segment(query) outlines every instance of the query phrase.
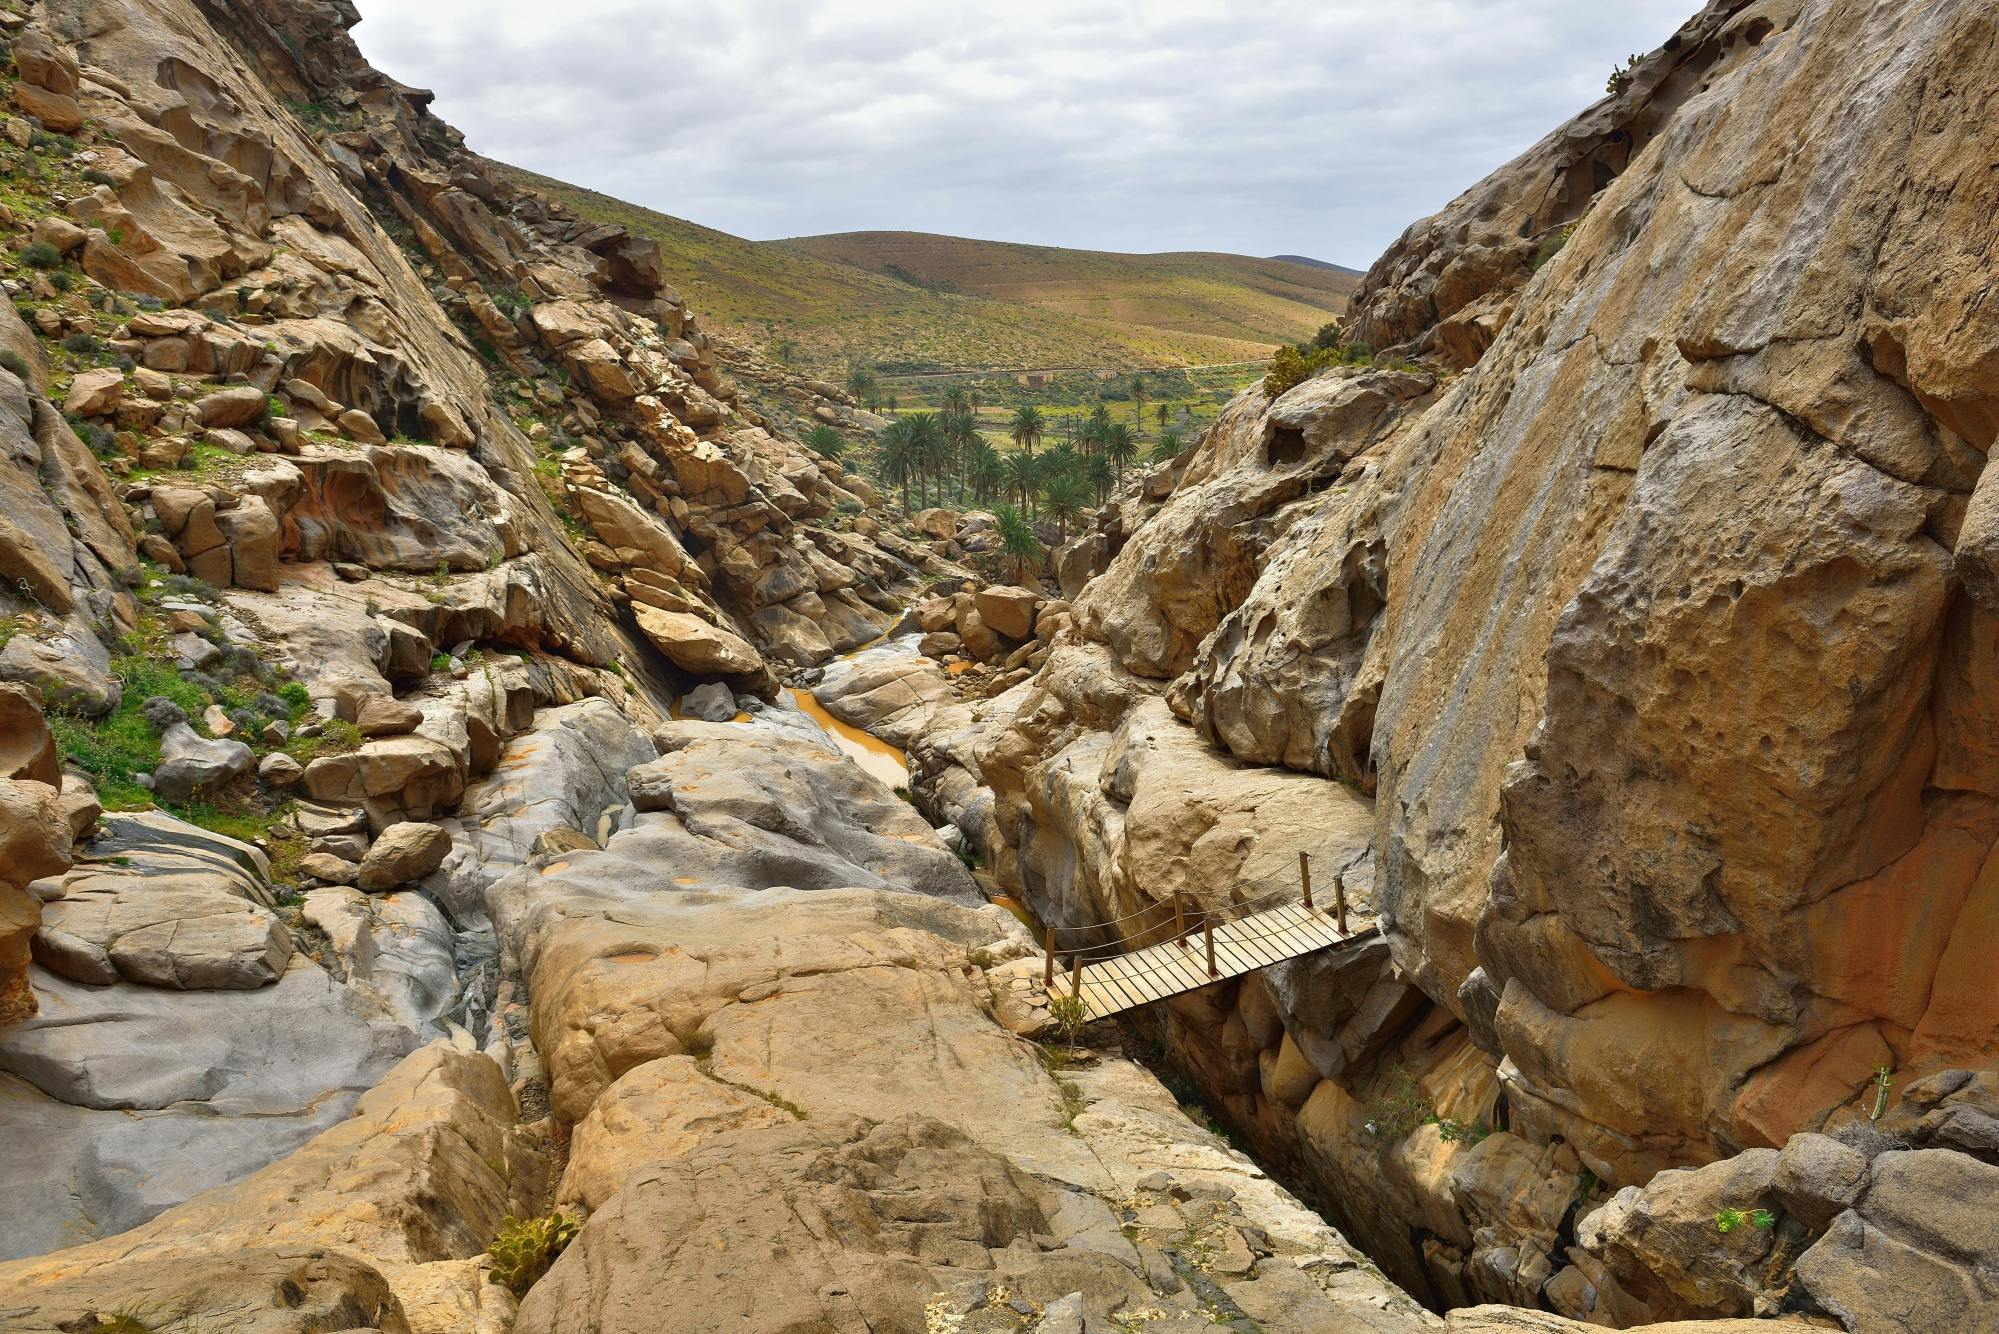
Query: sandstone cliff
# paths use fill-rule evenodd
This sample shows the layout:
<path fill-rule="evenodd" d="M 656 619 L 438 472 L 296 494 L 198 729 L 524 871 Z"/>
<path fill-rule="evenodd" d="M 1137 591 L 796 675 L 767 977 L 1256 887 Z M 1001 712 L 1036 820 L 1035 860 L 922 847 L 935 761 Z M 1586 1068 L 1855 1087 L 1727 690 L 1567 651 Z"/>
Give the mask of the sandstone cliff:
<path fill-rule="evenodd" d="M 1388 945 L 1335 966 L 1296 965 L 1174 1004 L 1161 1036 L 1265 1151 L 1320 1185 L 1339 1220 L 1409 1286 L 1449 1304 L 1486 1297 L 1612 1320 L 1751 1313 L 1758 1282 L 1697 1296 L 1574 1236 L 1596 1193 L 1862 1120 L 1877 1068 L 1900 1090 L 1935 1072 L 1992 1063 L 1995 1016 L 1984 967 L 1999 902 L 1986 712 L 1992 695 L 1981 477 L 1999 403 L 1995 318 L 1982 251 L 1993 208 L 1992 13 L 1979 5 L 1822 3 L 1712 3 L 1609 98 L 1403 237 L 1355 295 L 1354 330 L 1381 350 L 1422 353 L 1439 372 L 1335 371 L 1270 401 L 1246 394 L 1151 495 L 1133 494 L 1077 550 L 1097 571 L 1076 597 L 1075 628 L 1037 676 L 931 747 L 926 800 L 982 838 L 985 857 L 1048 921 L 1081 923 L 1159 911 L 1170 893 L 1248 899 L 1306 850 L 1381 913 Z"/>
<path fill-rule="evenodd" d="M 1398 241 L 1357 294 L 1353 329 L 1385 357 L 1234 404 L 1196 449 L 1127 489 L 1055 564 L 1064 593 L 961 583 L 991 524 L 934 512 L 897 522 L 865 482 L 792 440 L 806 420 L 868 428 L 840 394 L 711 345 L 644 243 L 514 186 L 353 46 L 344 0 L 51 0 L 0 9 L 13 57 L 0 136 L 13 301 L 0 309 L 0 1189 L 37 1204 L 0 1236 L 0 1324 L 63 1331 L 130 1317 L 254 1331 L 694 1329 L 1430 1329 L 1493 1330 L 1788 1314 L 1856 1330 L 1990 1327 L 1999 1122 L 1987 957 L 1999 912 L 1999 779 L 1990 744 L 1999 490 L 1979 485 L 1999 421 L 1999 317 L 1985 272 L 1994 206 L 1995 18 L 1972 1 L 1716 0 L 1611 96 Z M 1051 925 L 1169 920 L 1175 894 L 1221 907 L 1291 886 L 1301 852 L 1382 934 L 1179 999 L 1136 1021 L 1133 1043 L 1202 1091 L 1259 1162 L 1191 1123 L 1156 1079 L 1123 1056 L 1035 1047 L 1034 944 L 978 891 L 972 860 Z M 504 1219 L 561 1207 L 584 1223 L 571 1249 L 518 1302 L 482 1258 Z M 909 750 L 913 811 L 778 691 L 791 681 Z M 1344 1237 L 1301 1207 L 1258 1163 L 1323 1204 Z"/>

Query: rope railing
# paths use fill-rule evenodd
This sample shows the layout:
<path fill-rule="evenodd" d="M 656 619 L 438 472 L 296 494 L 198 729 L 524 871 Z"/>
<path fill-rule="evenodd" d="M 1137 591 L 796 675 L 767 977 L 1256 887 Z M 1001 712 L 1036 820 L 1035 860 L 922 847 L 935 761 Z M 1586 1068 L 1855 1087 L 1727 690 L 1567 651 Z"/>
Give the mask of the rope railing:
<path fill-rule="evenodd" d="M 1202 936 L 1209 977 L 1218 977 L 1214 928 L 1239 921 L 1265 910 L 1263 905 L 1290 900 L 1291 889 L 1280 888 L 1227 908 L 1222 916 L 1196 904 L 1197 925 L 1191 925 L 1184 896 L 1176 893 L 1170 901 L 1153 904 L 1107 922 L 1072 926 L 1045 926 L 1043 990 L 1053 993 L 1057 953 L 1065 958 L 1073 992 L 1080 987 L 1081 970 L 1086 964 L 1102 962 L 1177 940 L 1185 949 L 1197 930 Z M 1135 933 L 1073 949 L 1058 949 L 1057 932 L 1102 931 L 1139 918 L 1157 918 Z M 1335 910 L 1338 934 L 1349 935 L 1344 876 L 1335 879 Z M 1309 856 L 1301 850 L 1299 858 L 1302 907 L 1314 913 Z M 1226 939 L 1224 946 L 1232 948 L 1278 937 L 1289 928 L 1269 932 L 1255 932 Z M 1125 975 L 1135 977 L 1166 969 L 1167 964 L 1129 969 Z M 1158 916 L 1171 909 L 1171 920 Z"/>

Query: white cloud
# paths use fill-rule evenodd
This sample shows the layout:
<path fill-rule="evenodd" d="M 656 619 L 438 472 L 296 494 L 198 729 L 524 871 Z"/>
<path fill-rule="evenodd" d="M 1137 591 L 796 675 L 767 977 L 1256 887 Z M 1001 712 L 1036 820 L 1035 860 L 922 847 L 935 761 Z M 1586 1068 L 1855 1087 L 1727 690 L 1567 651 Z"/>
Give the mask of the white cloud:
<path fill-rule="evenodd" d="M 1402 230 L 1601 95 L 1605 75 L 1628 54 L 1656 47 L 1695 7 L 1686 0 L 1267 0 L 1253 7 L 1202 0 L 1154 0 L 1142 6 L 1098 0 L 564 0 L 357 0 L 365 20 L 354 34 L 372 61 L 393 77 L 437 91 L 436 109 L 485 154 L 742 235 L 762 238 L 859 229 L 905 229 L 1114 250 L 1209 249 L 1303 253 L 1364 267 Z"/>

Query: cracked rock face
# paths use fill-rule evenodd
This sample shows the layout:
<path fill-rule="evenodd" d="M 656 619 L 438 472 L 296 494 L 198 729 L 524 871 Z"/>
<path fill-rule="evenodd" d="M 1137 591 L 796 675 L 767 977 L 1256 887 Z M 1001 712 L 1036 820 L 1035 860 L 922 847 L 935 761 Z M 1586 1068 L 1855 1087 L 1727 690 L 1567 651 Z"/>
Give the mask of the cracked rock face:
<path fill-rule="evenodd" d="M 1589 1284 L 1558 1212 L 1501 1210 L 1508 1183 L 1571 1200 L 1851 1120 L 1879 1066 L 1898 1081 L 1993 1059 L 1993 998 L 1978 966 L 1999 920 L 1999 760 L 1989 743 L 1994 698 L 1986 454 L 1994 439 L 1996 313 L 1964 219 L 1994 210 L 1989 97 L 1994 21 L 1981 6 L 1719 0 L 1632 72 L 1631 84 L 1404 236 L 1354 297 L 1359 336 L 1464 373 L 1402 393 L 1390 371 L 1334 370 L 1277 400 L 1245 394 L 1201 442 L 1078 543 L 1075 563 L 1101 571 L 1075 594 L 1075 629 L 1040 672 L 948 743 L 917 745 L 919 795 L 963 816 L 982 858 L 1049 920 L 1100 920 L 1136 909 L 1183 865 L 1169 844 L 1140 849 L 1122 751 L 1160 699 L 1190 740 L 1252 765 L 1328 776 L 1370 802 L 1366 878 L 1394 958 L 1310 994 L 1269 997 L 1255 987 L 1169 1007 L 1159 1033 L 1268 1153 L 1318 1182 L 1399 1279 L 1445 1303 L 1483 1298 L 1551 1303 Z M 1406 1102 L 1458 1128 L 1402 1127 L 1392 1108 Z M 1207 798 L 1191 788 L 1167 812 L 1193 818 Z"/>

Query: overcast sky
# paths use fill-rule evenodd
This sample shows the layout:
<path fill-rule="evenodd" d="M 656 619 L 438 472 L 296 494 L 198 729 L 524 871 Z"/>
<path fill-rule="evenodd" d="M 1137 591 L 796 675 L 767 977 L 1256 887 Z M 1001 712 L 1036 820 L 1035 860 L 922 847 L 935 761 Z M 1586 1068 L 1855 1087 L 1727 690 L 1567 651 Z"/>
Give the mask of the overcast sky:
<path fill-rule="evenodd" d="M 1698 7 L 1697 0 L 1210 0 L 561 0 L 357 0 L 364 20 L 354 34 L 373 64 L 404 82 L 436 90 L 438 111 L 486 155 L 754 239 L 865 229 L 901 229 L 1116 251 L 1211 249 L 1254 254 L 1301 253 L 1363 268 L 1403 229 L 1602 95 L 1606 74 L 1628 54 L 1652 50 Z"/>

